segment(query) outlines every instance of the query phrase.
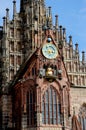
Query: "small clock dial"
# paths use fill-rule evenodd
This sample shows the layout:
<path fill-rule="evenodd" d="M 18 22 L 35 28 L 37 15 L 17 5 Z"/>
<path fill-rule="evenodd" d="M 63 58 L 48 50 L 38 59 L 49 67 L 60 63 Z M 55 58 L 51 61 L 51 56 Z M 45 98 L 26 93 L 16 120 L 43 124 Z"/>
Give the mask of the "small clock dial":
<path fill-rule="evenodd" d="M 53 59 L 57 57 L 58 53 L 57 49 L 55 45 L 50 43 L 47 43 L 46 45 L 45 43 L 42 49 L 42 52 L 45 57 L 49 59 Z"/>

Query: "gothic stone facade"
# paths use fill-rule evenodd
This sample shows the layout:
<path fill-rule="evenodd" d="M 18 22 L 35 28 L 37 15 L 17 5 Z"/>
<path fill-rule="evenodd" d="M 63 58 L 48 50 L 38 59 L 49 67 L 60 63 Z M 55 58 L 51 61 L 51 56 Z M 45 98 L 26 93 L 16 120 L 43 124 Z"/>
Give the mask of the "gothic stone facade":
<path fill-rule="evenodd" d="M 3 129 L 7 129 L 7 128 L 20 130 L 37 129 L 46 129 L 53 130 L 57 129 L 60 130 L 64 129 L 66 130 L 72 128 L 72 117 L 74 113 L 75 113 L 82 127 L 82 130 L 86 130 L 86 70 L 85 53 L 86 52 L 82 51 L 82 59 L 80 62 L 80 56 L 78 47 L 78 43 L 75 44 L 75 50 L 72 40 L 72 36 L 69 36 L 69 41 L 67 41 L 66 36 L 66 31 L 64 27 L 58 25 L 58 15 L 55 16 L 55 25 L 52 24 L 52 20 L 51 7 L 47 8 L 45 6 L 44 0 L 20 0 L 20 11 L 21 12 L 17 13 L 16 8 L 16 1 L 14 0 L 13 3 L 13 18 L 11 21 L 9 18 L 9 8 L 6 9 L 6 15 L 3 19 L 3 26 L 0 26 L 0 128 Z"/>

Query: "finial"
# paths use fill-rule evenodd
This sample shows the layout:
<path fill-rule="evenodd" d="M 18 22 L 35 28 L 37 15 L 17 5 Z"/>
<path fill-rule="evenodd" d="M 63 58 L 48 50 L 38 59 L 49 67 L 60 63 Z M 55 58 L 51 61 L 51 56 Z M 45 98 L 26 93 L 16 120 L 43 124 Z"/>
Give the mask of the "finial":
<path fill-rule="evenodd" d="M 7 13 L 9 10 L 7 7 L 6 9 Z"/>

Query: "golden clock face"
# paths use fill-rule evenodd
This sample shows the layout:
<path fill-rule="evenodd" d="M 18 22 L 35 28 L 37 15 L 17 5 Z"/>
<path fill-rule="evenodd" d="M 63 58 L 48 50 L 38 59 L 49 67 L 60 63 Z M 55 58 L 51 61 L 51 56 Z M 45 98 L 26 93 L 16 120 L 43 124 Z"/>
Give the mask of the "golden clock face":
<path fill-rule="evenodd" d="M 45 43 L 42 49 L 42 52 L 45 57 L 49 59 L 53 59 L 57 57 L 58 53 L 58 51 L 55 45 L 50 43 L 47 43 L 46 45 Z"/>

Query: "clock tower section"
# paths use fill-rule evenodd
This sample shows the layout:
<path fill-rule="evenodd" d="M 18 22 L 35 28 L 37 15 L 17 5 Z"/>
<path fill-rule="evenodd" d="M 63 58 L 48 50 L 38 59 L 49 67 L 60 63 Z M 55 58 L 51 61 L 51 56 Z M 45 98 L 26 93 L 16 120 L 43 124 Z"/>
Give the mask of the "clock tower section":
<path fill-rule="evenodd" d="M 57 44 L 54 39 L 53 31 L 49 28 L 45 30 L 45 37 L 40 46 L 27 58 L 25 62 L 21 67 L 16 77 L 11 86 L 12 87 L 13 85 L 13 115 L 14 121 L 16 125 L 15 126 L 17 130 L 24 130 L 22 129 L 29 130 L 27 129 L 39 130 L 37 129 L 44 130 L 48 129 L 53 130 L 63 130 L 64 126 L 69 128 L 70 122 L 69 118 L 70 114 L 70 85 L 68 77 L 63 60 L 61 50 L 59 49 Z M 16 120 L 15 117 L 19 117 Z"/>

